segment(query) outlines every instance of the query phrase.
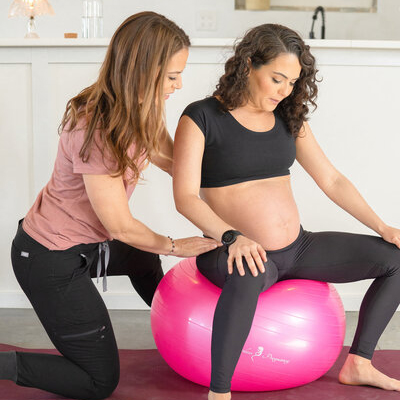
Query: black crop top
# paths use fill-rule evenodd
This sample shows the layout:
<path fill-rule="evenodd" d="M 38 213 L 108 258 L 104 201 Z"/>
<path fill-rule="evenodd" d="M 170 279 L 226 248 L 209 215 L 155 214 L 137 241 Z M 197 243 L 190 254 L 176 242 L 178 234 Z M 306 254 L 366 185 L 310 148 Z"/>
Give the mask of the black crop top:
<path fill-rule="evenodd" d="M 249 130 L 243 126 L 228 112 L 223 111 L 218 100 L 213 96 L 193 103 L 186 107 L 182 114 L 191 118 L 198 126 L 205 136 L 205 147 L 202 161 L 201 182 L 201 187 L 222 187 L 246 181 L 289 175 L 289 169 L 296 157 L 295 139 L 278 113 L 274 112 L 275 124 L 271 130 L 264 132 L 257 132 Z"/>

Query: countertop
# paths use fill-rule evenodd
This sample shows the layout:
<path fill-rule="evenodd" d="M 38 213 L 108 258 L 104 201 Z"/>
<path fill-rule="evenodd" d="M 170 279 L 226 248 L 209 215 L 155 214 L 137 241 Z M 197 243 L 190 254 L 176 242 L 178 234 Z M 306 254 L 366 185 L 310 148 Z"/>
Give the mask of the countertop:
<path fill-rule="evenodd" d="M 0 39 L 0 47 L 107 47 L 110 41 L 110 38 L 94 39 L 86 39 L 42 38 L 38 39 L 11 38 L 7 39 Z M 333 48 L 362 49 L 400 49 L 400 41 L 380 40 L 333 40 L 309 39 L 305 42 L 313 48 Z M 235 41 L 233 38 L 191 38 L 192 47 L 232 47 Z"/>

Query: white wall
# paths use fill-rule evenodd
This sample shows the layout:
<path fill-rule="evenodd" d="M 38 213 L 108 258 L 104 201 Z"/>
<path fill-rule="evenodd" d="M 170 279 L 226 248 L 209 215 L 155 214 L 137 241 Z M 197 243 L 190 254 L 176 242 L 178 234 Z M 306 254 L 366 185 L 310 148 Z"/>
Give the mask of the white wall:
<path fill-rule="evenodd" d="M 107 47 L 0 47 L 0 169 L 2 173 L 0 177 L 0 307 L 25 307 L 30 306 L 14 278 L 10 258 L 10 244 L 16 229 L 17 220 L 25 215 L 41 188 L 49 180 L 56 152 L 58 137 L 56 131 L 68 99 L 95 80 Z M 398 156 L 400 141 L 398 118 L 400 85 L 400 49 L 311 48 L 317 59 L 323 81 L 319 86 L 318 110 L 311 115 L 310 124 L 321 146 L 335 166 L 351 179 L 382 219 L 393 226 L 400 227 L 398 169 Z M 130 205 L 134 215 L 157 232 L 179 237 L 201 234 L 196 228 L 175 211 L 172 195 L 171 178 L 156 168 L 150 167 L 145 172 L 146 181 L 137 187 Z M 371 231 L 331 202 L 296 162 L 292 170 L 293 188 L 304 228 L 308 230 L 336 230 L 371 234 Z M 184 87 L 167 101 L 167 120 L 169 130 L 173 136 L 180 114 L 186 105 L 211 93 L 223 68 L 224 60 L 230 52 L 229 48 L 207 48 L 193 46 L 184 75 Z M 135 293 L 126 277 L 117 277 L 109 279 L 109 291 L 104 297 L 109 308 L 144 308 L 144 304 Z M 337 286 L 346 308 L 350 310 L 357 309 L 369 282 L 358 282 Z M 165 272 L 179 261 L 176 257 L 164 257 L 163 265 Z"/>
<path fill-rule="evenodd" d="M 110 37 L 119 24 L 128 16 L 139 11 L 152 10 L 163 14 L 175 21 L 192 37 L 238 37 L 249 28 L 267 22 L 273 22 L 287 25 L 301 33 L 306 38 L 311 26 L 311 12 L 275 11 L 234 11 L 234 0 L 129 0 L 104 0 L 104 37 Z M 365 39 L 400 40 L 400 0 L 378 0 L 378 13 L 327 13 L 326 19 L 327 33 L 327 39 Z M 49 0 L 55 10 L 56 16 L 43 16 L 37 18 L 38 31 L 41 37 L 63 37 L 63 32 L 76 32 L 80 34 L 81 0 Z M 25 32 L 26 21 L 22 18 L 7 19 L 8 10 L 12 0 L 0 0 L 0 38 L 7 38 L 22 37 Z M 208 10 L 215 11 L 217 16 L 217 29 L 213 31 L 204 31 L 196 30 L 196 14 L 202 10 Z M 317 22 L 315 32 L 319 38 L 319 22 Z"/>

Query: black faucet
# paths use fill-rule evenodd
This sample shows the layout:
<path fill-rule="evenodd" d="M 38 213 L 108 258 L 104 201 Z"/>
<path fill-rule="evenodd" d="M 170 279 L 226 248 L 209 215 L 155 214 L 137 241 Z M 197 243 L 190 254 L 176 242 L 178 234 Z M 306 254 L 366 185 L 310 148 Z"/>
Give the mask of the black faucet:
<path fill-rule="evenodd" d="M 309 34 L 309 38 L 311 39 L 315 39 L 314 28 L 314 24 L 317 18 L 319 12 L 322 16 L 321 39 L 325 39 L 325 11 L 323 7 L 322 6 L 318 6 L 314 11 L 314 14 L 312 18 L 313 20 L 311 30 Z"/>

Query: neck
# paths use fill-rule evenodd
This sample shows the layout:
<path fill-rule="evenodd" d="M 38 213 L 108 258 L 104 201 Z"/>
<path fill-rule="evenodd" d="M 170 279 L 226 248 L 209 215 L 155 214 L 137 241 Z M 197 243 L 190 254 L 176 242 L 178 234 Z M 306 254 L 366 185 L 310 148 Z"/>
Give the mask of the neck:
<path fill-rule="evenodd" d="M 266 110 L 257 105 L 255 102 L 250 99 L 245 105 L 241 107 L 244 110 L 252 114 L 261 114 L 268 113 L 270 112 Z"/>

